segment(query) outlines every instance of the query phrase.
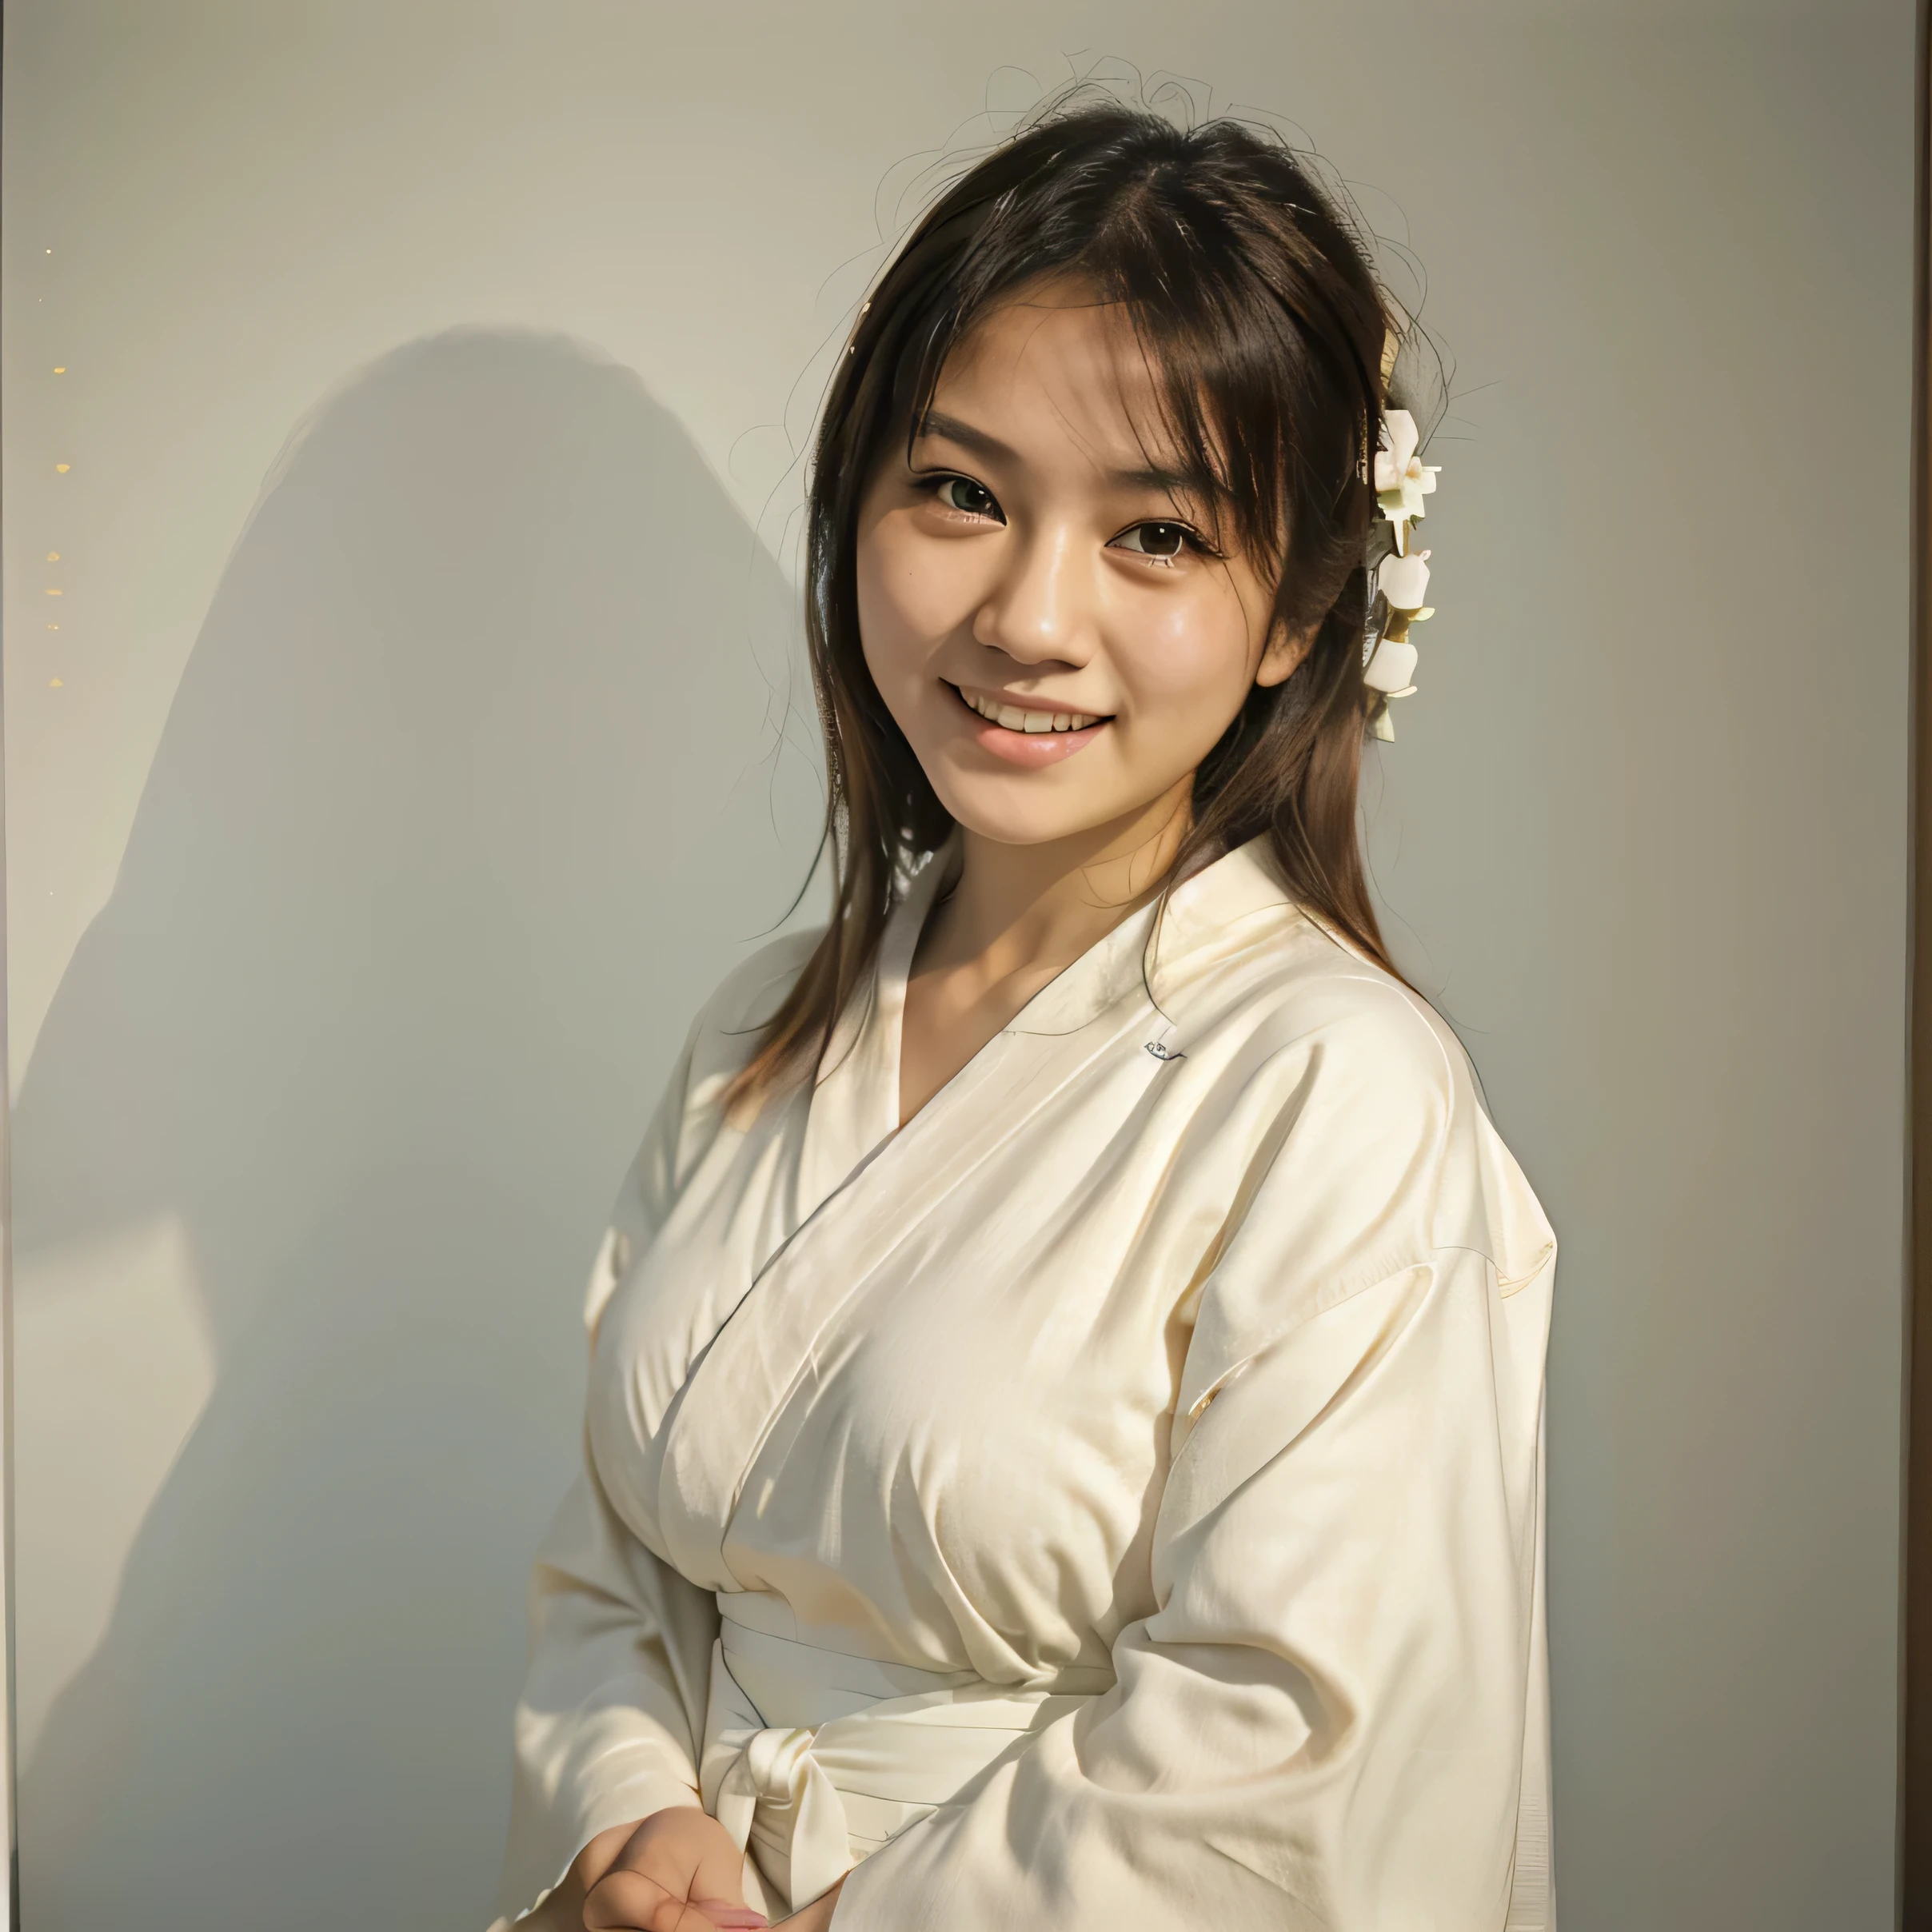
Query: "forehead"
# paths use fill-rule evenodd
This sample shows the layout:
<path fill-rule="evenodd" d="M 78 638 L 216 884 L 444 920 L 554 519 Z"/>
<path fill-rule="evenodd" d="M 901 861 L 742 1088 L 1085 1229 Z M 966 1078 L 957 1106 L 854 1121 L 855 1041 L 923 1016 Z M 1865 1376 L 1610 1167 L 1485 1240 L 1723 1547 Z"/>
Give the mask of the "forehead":
<path fill-rule="evenodd" d="M 1160 383 L 1124 309 L 1074 286 L 1056 285 L 1004 301 L 981 316 L 947 358 L 932 397 L 934 409 L 987 431 L 1024 454 L 1080 454 L 1110 469 L 1164 459 L 1172 454 L 1172 439 L 1164 420 Z"/>

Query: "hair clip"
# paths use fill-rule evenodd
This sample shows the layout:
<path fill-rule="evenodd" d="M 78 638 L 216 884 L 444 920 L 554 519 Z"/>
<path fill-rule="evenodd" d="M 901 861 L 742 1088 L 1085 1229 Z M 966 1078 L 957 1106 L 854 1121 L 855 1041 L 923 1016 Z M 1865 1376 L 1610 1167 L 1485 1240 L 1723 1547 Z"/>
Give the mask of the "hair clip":
<path fill-rule="evenodd" d="M 1412 694 L 1418 653 L 1408 639 L 1409 626 L 1434 615 L 1426 601 L 1430 551 L 1411 549 L 1411 523 L 1424 516 L 1423 497 L 1435 491 L 1439 466 L 1423 465 L 1419 457 L 1419 436 L 1412 414 L 1405 409 L 1387 410 L 1381 423 L 1374 464 L 1374 480 L 1380 513 L 1393 527 L 1395 549 L 1379 560 L 1374 588 L 1387 601 L 1388 616 L 1378 636 L 1371 625 L 1364 639 L 1363 682 L 1386 700 L 1373 726 L 1374 736 L 1387 741 L 1394 737 L 1386 701 Z"/>

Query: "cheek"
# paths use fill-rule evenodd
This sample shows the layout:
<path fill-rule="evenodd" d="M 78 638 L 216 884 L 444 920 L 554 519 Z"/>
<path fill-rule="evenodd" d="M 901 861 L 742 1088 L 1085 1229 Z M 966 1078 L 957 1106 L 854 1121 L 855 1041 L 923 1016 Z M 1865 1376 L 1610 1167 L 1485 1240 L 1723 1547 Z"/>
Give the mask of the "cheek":
<path fill-rule="evenodd" d="M 923 539 L 903 516 L 888 513 L 860 534 L 856 548 L 855 577 L 862 649 L 882 692 L 888 682 L 919 672 L 936 647 L 972 617 L 974 589 L 957 553 L 965 547 Z"/>
<path fill-rule="evenodd" d="M 1152 716 L 1218 717 L 1223 723 L 1237 710 L 1247 688 L 1251 641 L 1247 622 L 1237 600 L 1217 587 L 1204 596 L 1175 597 L 1121 630 L 1116 654 L 1120 673 L 1143 711 Z"/>

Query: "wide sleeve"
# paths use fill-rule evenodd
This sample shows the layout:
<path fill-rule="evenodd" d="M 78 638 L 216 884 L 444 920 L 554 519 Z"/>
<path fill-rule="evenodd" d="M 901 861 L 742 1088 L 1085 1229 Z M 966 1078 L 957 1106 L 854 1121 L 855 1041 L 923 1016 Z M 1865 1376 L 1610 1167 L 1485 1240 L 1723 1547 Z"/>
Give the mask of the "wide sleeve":
<path fill-rule="evenodd" d="M 715 1600 L 660 1560 L 620 1520 L 605 1492 L 586 1442 L 583 1463 L 541 1547 L 528 1590 L 529 1639 L 526 1672 L 513 1718 L 513 1792 L 497 1922 L 505 1926 L 535 1909 L 562 1877 L 577 1853 L 597 1832 L 669 1806 L 699 1804 L 696 1758 L 708 1691 L 710 1654 L 718 1623 Z M 661 1226 L 677 1189 L 696 1026 L 625 1179 L 593 1269 L 584 1312 L 593 1334 L 612 1287 Z"/>
<path fill-rule="evenodd" d="M 1228 1231 L 1198 1287 L 1152 1547 L 1153 1613 L 1126 1625 L 1113 1647 L 1116 1687 L 1040 1734 L 965 1794 L 856 1867 L 840 1895 L 834 1932 L 976 1932 L 991 1925 L 1089 1930 L 1210 1926 L 1223 1932 L 1387 1932 L 1396 1926 L 1503 1932 L 1510 1903 L 1536 1664 L 1543 1325 L 1553 1242 L 1534 1202 L 1437 1035 L 1395 993 L 1275 1056 L 1282 1102 Z"/>

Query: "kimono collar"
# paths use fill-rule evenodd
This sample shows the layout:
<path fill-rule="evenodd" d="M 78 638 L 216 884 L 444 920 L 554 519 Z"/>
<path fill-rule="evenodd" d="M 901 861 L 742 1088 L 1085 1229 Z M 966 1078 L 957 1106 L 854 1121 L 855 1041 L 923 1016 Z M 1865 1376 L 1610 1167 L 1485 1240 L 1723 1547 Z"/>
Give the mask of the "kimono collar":
<path fill-rule="evenodd" d="M 1170 891 L 1152 960 L 1146 956 L 1158 900 L 1136 910 L 1040 989 L 1001 1031 L 1008 1036 L 1062 1036 L 1078 1032 L 1127 998 L 1144 1002 L 1150 980 L 1157 998 L 1223 957 L 1271 938 L 1301 915 L 1273 871 L 1265 836 L 1242 844 L 1201 866 Z M 898 1129 L 900 1043 L 906 988 L 918 940 L 933 904 L 956 880 L 963 859 L 963 841 L 957 828 L 911 878 L 888 916 L 873 965 L 834 1030 L 810 1104 L 799 1180 L 800 1215 L 822 1200 Z"/>
<path fill-rule="evenodd" d="M 1267 836 L 1263 833 L 1201 865 L 1170 891 L 1152 957 L 1147 944 L 1160 902 L 1150 902 L 1118 924 L 1040 990 L 1002 1030 L 1007 1033 L 1056 1034 L 1073 1032 L 1092 1021 L 1124 998 L 1144 996 L 1151 980 L 1156 992 L 1231 952 L 1240 950 L 1299 912 L 1271 865 Z M 957 827 L 914 876 L 888 921 L 877 956 L 873 995 L 863 1027 L 880 1057 L 888 1048 L 896 1092 L 898 1041 L 906 982 L 920 932 L 934 902 L 956 883 L 963 860 L 963 840 Z"/>

